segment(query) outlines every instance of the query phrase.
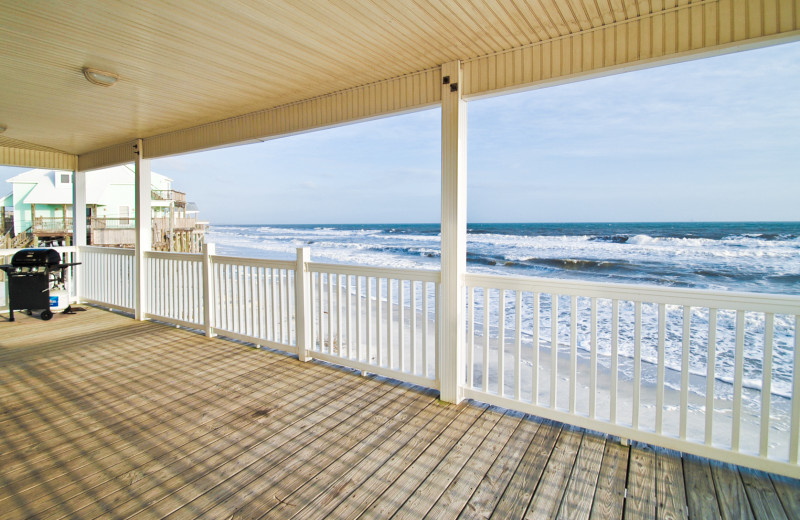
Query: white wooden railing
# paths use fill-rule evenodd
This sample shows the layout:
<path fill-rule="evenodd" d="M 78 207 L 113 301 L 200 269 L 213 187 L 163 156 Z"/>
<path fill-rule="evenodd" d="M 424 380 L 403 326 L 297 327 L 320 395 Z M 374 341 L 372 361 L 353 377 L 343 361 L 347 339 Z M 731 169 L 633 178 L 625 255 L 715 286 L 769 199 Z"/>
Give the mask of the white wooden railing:
<path fill-rule="evenodd" d="M 611 434 L 800 478 L 800 397 L 800 340 L 798 334 L 800 297 L 732 293 L 470 274 L 465 276 L 464 379 L 460 384 L 463 396 Z M 438 389 L 440 385 L 440 272 L 434 271 L 385 269 L 309 262 L 308 250 L 299 250 L 297 261 L 273 261 L 217 256 L 209 246 L 202 255 L 148 252 L 144 254 L 146 287 L 141 315 L 294 353 L 304 360 L 313 358 Z M 80 247 L 80 300 L 132 312 L 135 304 L 135 253 L 126 249 Z"/>
<path fill-rule="evenodd" d="M 313 263 L 307 266 L 311 276 L 311 326 L 310 355 L 316 358 L 438 389 L 438 340 L 437 329 L 440 274 L 436 271 L 386 269 Z"/>
<path fill-rule="evenodd" d="M 256 260 L 212 255 L 207 247 L 206 254 L 169 253 L 148 251 L 144 253 L 146 287 L 144 317 L 192 328 L 205 329 L 210 335 L 222 334 L 228 337 L 297 353 L 294 309 L 295 291 L 294 262 Z M 82 301 L 128 312 L 135 313 L 135 252 L 131 249 L 92 247 L 80 247 L 80 254 L 83 270 L 81 297 Z"/>
<path fill-rule="evenodd" d="M 79 259 L 81 263 L 80 274 L 80 299 L 85 302 L 101 305 L 110 308 L 127 312 L 134 312 L 135 292 L 135 255 L 133 250 L 129 249 L 80 246 Z"/>
<path fill-rule="evenodd" d="M 290 352 L 297 354 L 295 318 L 295 262 L 270 261 L 218 256 L 210 256 L 210 319 L 213 332 L 219 334 Z"/>
<path fill-rule="evenodd" d="M 147 303 L 146 312 L 147 316 L 178 325 L 202 328 L 204 324 L 203 263 L 203 254 L 147 252 L 144 254 L 147 270 Z"/>
<path fill-rule="evenodd" d="M 800 431 L 800 376 L 793 367 L 800 366 L 800 340 L 797 331 L 800 297 L 729 293 L 469 274 L 466 278 L 467 324 L 465 397 L 471 398 L 632 439 L 772 471 L 798 475 L 798 439 Z"/>

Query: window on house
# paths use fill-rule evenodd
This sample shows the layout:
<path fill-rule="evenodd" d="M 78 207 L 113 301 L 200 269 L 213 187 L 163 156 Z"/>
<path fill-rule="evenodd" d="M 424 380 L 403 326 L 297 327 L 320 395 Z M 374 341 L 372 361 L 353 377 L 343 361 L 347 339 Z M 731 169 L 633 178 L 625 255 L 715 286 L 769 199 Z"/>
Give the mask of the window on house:
<path fill-rule="evenodd" d="M 61 173 L 60 176 L 60 183 L 65 184 L 69 184 L 71 181 L 71 175 L 68 173 Z"/>

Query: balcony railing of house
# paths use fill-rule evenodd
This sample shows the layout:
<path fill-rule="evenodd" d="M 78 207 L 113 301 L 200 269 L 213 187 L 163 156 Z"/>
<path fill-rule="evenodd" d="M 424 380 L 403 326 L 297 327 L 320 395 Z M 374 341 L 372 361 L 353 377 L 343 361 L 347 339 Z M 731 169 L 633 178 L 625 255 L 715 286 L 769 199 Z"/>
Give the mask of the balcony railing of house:
<path fill-rule="evenodd" d="M 176 205 L 180 206 L 184 206 L 186 203 L 186 193 L 174 190 L 151 190 L 151 200 L 168 201 L 174 201 Z"/>
<path fill-rule="evenodd" d="M 800 418 L 800 360 L 800 297 L 734 293 L 473 274 L 465 276 L 464 311 L 463 396 L 619 436 L 799 478 Z M 145 252 L 144 316 L 297 354 L 302 359 L 313 358 L 438 389 L 440 385 L 441 361 L 439 336 L 440 278 L 439 271 L 386 269 L 310 262 L 308 249 L 300 249 L 295 261 L 271 261 L 219 256 L 207 245 L 204 254 Z M 135 294 L 135 251 L 82 246 L 79 298 L 84 301 L 133 313 Z"/>
<path fill-rule="evenodd" d="M 94 217 L 89 220 L 89 227 L 96 229 L 135 229 L 135 219 L 131 217 L 115 217 L 111 218 L 103 217 Z M 174 218 L 172 222 L 173 229 L 178 230 L 191 230 L 198 229 L 198 220 L 195 218 Z M 166 217 L 157 217 L 151 219 L 152 227 L 155 232 L 165 232 L 169 230 L 171 225 L 170 218 Z M 72 219 L 69 219 L 70 224 Z"/>
<path fill-rule="evenodd" d="M 173 230 L 205 230 L 197 226 L 198 222 L 197 218 L 177 218 L 171 219 L 167 217 L 161 217 L 157 218 L 153 218 L 152 223 L 153 231 L 157 233 L 160 232 L 167 233 L 171 226 Z"/>
<path fill-rule="evenodd" d="M 71 233 L 73 225 L 73 217 L 35 217 L 32 228 L 32 232 L 35 234 L 58 233 Z"/>
<path fill-rule="evenodd" d="M 135 229 L 135 219 L 132 217 L 93 217 L 88 219 L 87 226 L 93 229 Z"/>

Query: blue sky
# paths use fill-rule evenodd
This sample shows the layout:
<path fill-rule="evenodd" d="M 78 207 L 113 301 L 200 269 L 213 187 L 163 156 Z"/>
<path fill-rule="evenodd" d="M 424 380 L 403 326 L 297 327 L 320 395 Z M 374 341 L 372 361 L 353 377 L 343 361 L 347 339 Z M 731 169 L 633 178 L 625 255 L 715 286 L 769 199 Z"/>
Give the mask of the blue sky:
<path fill-rule="evenodd" d="M 471 222 L 695 221 L 711 220 L 800 220 L 800 42 L 468 102 L 468 217 Z M 201 216 L 219 224 L 438 222 L 440 217 L 440 111 L 434 109 L 249 145 L 156 160 L 152 169 L 175 179 L 175 185 L 200 205 Z M 19 169 L 0 169 L 0 177 L 8 178 Z"/>

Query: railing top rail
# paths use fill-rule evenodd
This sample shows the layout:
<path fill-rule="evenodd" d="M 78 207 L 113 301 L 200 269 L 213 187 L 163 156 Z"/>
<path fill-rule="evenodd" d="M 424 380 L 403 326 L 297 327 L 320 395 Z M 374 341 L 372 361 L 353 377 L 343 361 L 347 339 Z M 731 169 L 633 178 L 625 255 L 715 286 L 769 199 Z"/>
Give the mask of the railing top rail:
<path fill-rule="evenodd" d="M 47 249 L 53 249 L 61 254 L 66 253 L 74 253 L 78 251 L 78 247 L 74 246 L 57 246 L 53 247 L 47 247 Z M 24 249 L 31 249 L 29 248 L 15 248 L 13 249 L 0 249 L 0 256 L 10 256 Z"/>
<path fill-rule="evenodd" d="M 104 247 L 96 246 L 80 246 L 80 251 L 85 252 L 104 253 L 112 255 L 135 256 L 135 249 L 125 248 Z"/>
<path fill-rule="evenodd" d="M 214 263 L 223 263 L 254 267 L 262 267 L 278 269 L 285 269 L 294 270 L 297 265 L 295 261 L 284 261 L 246 258 L 238 257 L 211 255 L 211 261 Z"/>
<path fill-rule="evenodd" d="M 151 192 L 151 197 L 154 200 L 167 200 L 184 201 L 186 196 L 185 192 L 183 192 L 176 190 L 160 190 L 153 189 Z"/>
<path fill-rule="evenodd" d="M 203 255 L 198 253 L 173 252 L 157 251 L 146 251 L 144 254 L 145 258 L 150 258 L 180 260 L 185 260 L 201 262 L 203 258 Z"/>
<path fill-rule="evenodd" d="M 386 268 L 381 268 L 365 266 L 318 263 L 311 262 L 307 264 L 309 272 L 316 272 L 387 278 L 439 283 L 441 280 L 441 273 L 437 270 L 425 270 Z"/>
<path fill-rule="evenodd" d="M 466 285 L 473 287 L 484 287 L 496 289 L 517 290 L 575 296 L 593 297 L 654 303 L 672 304 L 735 310 L 769 312 L 780 314 L 800 314 L 800 296 L 703 290 L 601 282 L 571 281 L 529 277 L 480 274 L 467 274 L 465 278 Z"/>

